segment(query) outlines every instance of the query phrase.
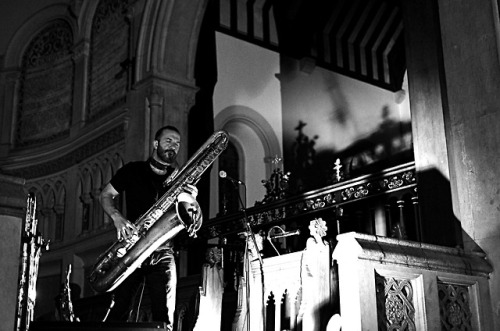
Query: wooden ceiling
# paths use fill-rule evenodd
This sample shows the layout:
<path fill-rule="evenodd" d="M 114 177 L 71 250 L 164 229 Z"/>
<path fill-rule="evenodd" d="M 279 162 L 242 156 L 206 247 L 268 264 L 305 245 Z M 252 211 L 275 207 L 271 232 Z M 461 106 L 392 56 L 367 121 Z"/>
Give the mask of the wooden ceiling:
<path fill-rule="evenodd" d="M 399 0 L 215 0 L 218 25 L 217 30 L 235 37 L 301 60 L 305 59 L 318 66 L 380 87 L 392 91 L 400 90 L 406 68 L 403 23 Z"/>

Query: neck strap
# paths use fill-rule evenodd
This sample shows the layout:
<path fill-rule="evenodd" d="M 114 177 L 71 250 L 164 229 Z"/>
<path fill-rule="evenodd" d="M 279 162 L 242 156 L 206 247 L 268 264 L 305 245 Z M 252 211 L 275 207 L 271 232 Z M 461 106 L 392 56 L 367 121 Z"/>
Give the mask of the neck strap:
<path fill-rule="evenodd" d="M 162 163 L 158 161 L 152 157 L 150 157 L 149 160 L 150 165 L 156 169 L 162 171 L 166 171 L 170 165 Z"/>

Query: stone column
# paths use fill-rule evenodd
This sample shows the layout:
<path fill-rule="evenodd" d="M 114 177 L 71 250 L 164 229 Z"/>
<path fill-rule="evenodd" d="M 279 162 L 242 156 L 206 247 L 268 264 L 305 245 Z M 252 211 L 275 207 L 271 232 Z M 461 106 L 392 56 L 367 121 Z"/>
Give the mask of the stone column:
<path fill-rule="evenodd" d="M 435 1 L 427 0 L 416 2 L 402 1 L 406 44 L 406 56 L 408 73 L 409 96 L 412 119 L 412 130 L 418 185 L 418 189 L 423 225 L 422 241 L 429 243 L 451 246 L 461 244 L 460 226 L 459 221 L 454 217 L 452 209 L 447 138 L 447 123 L 444 111 L 447 106 L 446 93 L 446 78 L 443 71 L 442 62 L 442 51 L 440 45 L 440 33 L 439 20 Z M 450 235 L 442 236 L 443 232 Z"/>
<path fill-rule="evenodd" d="M 23 222 L 25 215 L 24 209 L 26 205 L 27 196 L 24 191 L 25 180 L 0 174 L 0 267 L 0 326 L 0 330 L 14 330 L 15 324 L 17 301 L 19 270 L 20 259 L 21 237 Z"/>
<path fill-rule="evenodd" d="M 3 73 L 0 77 L 0 81 L 5 81 L 5 86 L 3 91 L 0 91 L 0 101 L 3 94 L 3 105 L 1 106 L 3 109 L 0 119 L 0 155 L 7 155 L 11 147 L 12 142 L 11 139 L 13 130 L 16 130 L 15 125 L 13 121 L 13 117 L 16 111 L 14 110 L 16 97 L 16 89 L 20 76 L 20 71 L 11 71 Z"/>
<path fill-rule="evenodd" d="M 84 126 L 86 118 L 85 118 L 87 102 L 88 61 L 90 49 L 89 41 L 84 40 L 74 47 L 74 52 L 73 59 L 75 67 L 74 87 L 73 96 L 73 110 L 71 126 L 71 135 L 74 136 L 80 132 L 80 128 Z"/>
<path fill-rule="evenodd" d="M 432 185 L 419 176 L 419 202 L 424 233 L 431 223 L 441 222 L 440 213 L 435 213 L 441 201 L 440 195 L 450 189 L 451 195 L 453 220 L 460 223 L 464 246 L 467 250 L 483 250 L 495 269 L 490 279 L 491 293 L 496 329 L 500 329 L 500 284 L 499 280 L 500 254 L 498 243 L 500 239 L 500 184 L 500 69 L 498 44 L 500 32 L 497 1 L 458 1 L 449 0 L 437 1 L 426 0 L 422 1 L 403 1 L 407 47 L 408 75 L 417 171 L 422 171 L 426 164 L 431 168 L 438 169 L 443 177 L 443 187 L 434 192 L 424 189 Z M 446 232 L 440 231 L 436 234 L 443 236 Z"/>
<path fill-rule="evenodd" d="M 192 83 L 178 81 L 171 77 L 151 77 L 135 85 L 135 90 L 132 96 L 130 112 L 131 117 L 129 131 L 127 134 L 127 159 L 145 159 L 151 153 L 154 136 L 157 130 L 163 126 L 168 125 L 172 125 L 178 128 L 181 133 L 182 145 L 178 159 L 181 164 L 187 160 L 188 154 L 188 118 L 189 112 L 195 101 L 195 95 L 197 91 L 197 87 Z"/>

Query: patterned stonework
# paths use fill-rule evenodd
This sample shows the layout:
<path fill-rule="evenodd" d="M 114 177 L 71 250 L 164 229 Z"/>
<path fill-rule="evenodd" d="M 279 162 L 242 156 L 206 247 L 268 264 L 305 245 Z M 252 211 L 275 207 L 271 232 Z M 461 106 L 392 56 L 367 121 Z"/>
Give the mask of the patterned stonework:
<path fill-rule="evenodd" d="M 466 331 L 468 330 L 472 331 L 473 329 L 471 323 L 472 315 L 470 305 L 470 298 L 468 286 L 445 283 L 441 281 L 438 281 L 438 291 L 440 306 L 441 326 L 443 330 L 462 330 Z"/>
<path fill-rule="evenodd" d="M 68 135 L 71 121 L 73 98 L 73 88 L 74 66 L 71 57 L 73 36 L 71 29 L 65 21 L 58 21 L 41 31 L 33 40 L 24 54 L 20 80 L 18 111 L 16 127 L 15 146 L 20 147 L 35 145 L 52 141 Z"/>
<path fill-rule="evenodd" d="M 377 311 L 379 330 L 389 330 L 412 331 L 416 330 L 415 321 L 415 310 L 413 301 L 414 300 L 412 283 L 406 279 L 398 279 L 391 277 L 384 277 L 376 273 L 375 277 L 376 285 Z"/>
<path fill-rule="evenodd" d="M 89 73 L 89 85 L 87 116 L 87 120 L 93 120 L 107 113 L 114 108 L 125 103 L 125 99 L 129 81 L 129 74 L 133 65 L 129 52 L 130 34 L 129 22 L 126 18 L 128 11 L 128 1 L 116 0 L 104 0 L 99 3 L 93 20 L 90 50 Z"/>

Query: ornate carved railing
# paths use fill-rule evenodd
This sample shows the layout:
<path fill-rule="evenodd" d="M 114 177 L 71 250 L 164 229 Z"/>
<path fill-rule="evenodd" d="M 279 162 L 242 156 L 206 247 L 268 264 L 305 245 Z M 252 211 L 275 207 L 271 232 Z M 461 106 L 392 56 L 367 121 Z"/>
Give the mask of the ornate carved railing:
<path fill-rule="evenodd" d="M 343 181 L 323 188 L 273 202 L 263 204 L 249 208 L 243 214 L 243 211 L 207 220 L 198 235 L 208 238 L 214 238 L 245 231 L 246 227 L 245 214 L 251 227 L 263 227 L 279 222 L 296 220 L 302 218 L 309 218 L 318 213 L 329 213 L 338 221 L 337 228 L 338 232 L 346 232 L 341 230 L 343 220 L 353 220 L 356 213 L 363 209 L 372 209 L 371 213 L 376 212 L 377 208 L 382 208 L 388 236 L 392 231 L 394 236 L 405 237 L 406 228 L 412 228 L 411 237 L 418 240 L 419 233 L 418 214 L 416 206 L 418 202 L 416 191 L 416 176 L 414 163 L 411 162 L 381 171 L 377 173 L 362 176 Z M 375 234 L 375 225 L 358 224 L 356 231 Z M 352 222 L 346 221 L 347 230 L 351 230 Z M 411 220 L 404 219 L 411 209 Z M 361 223 L 370 221 L 365 218 Z M 399 235 L 394 234 L 395 230 L 399 231 Z M 415 224 L 408 224 L 409 220 Z M 367 231 L 363 231 L 359 227 L 363 228 Z M 351 209 L 357 212 L 348 211 Z"/>

